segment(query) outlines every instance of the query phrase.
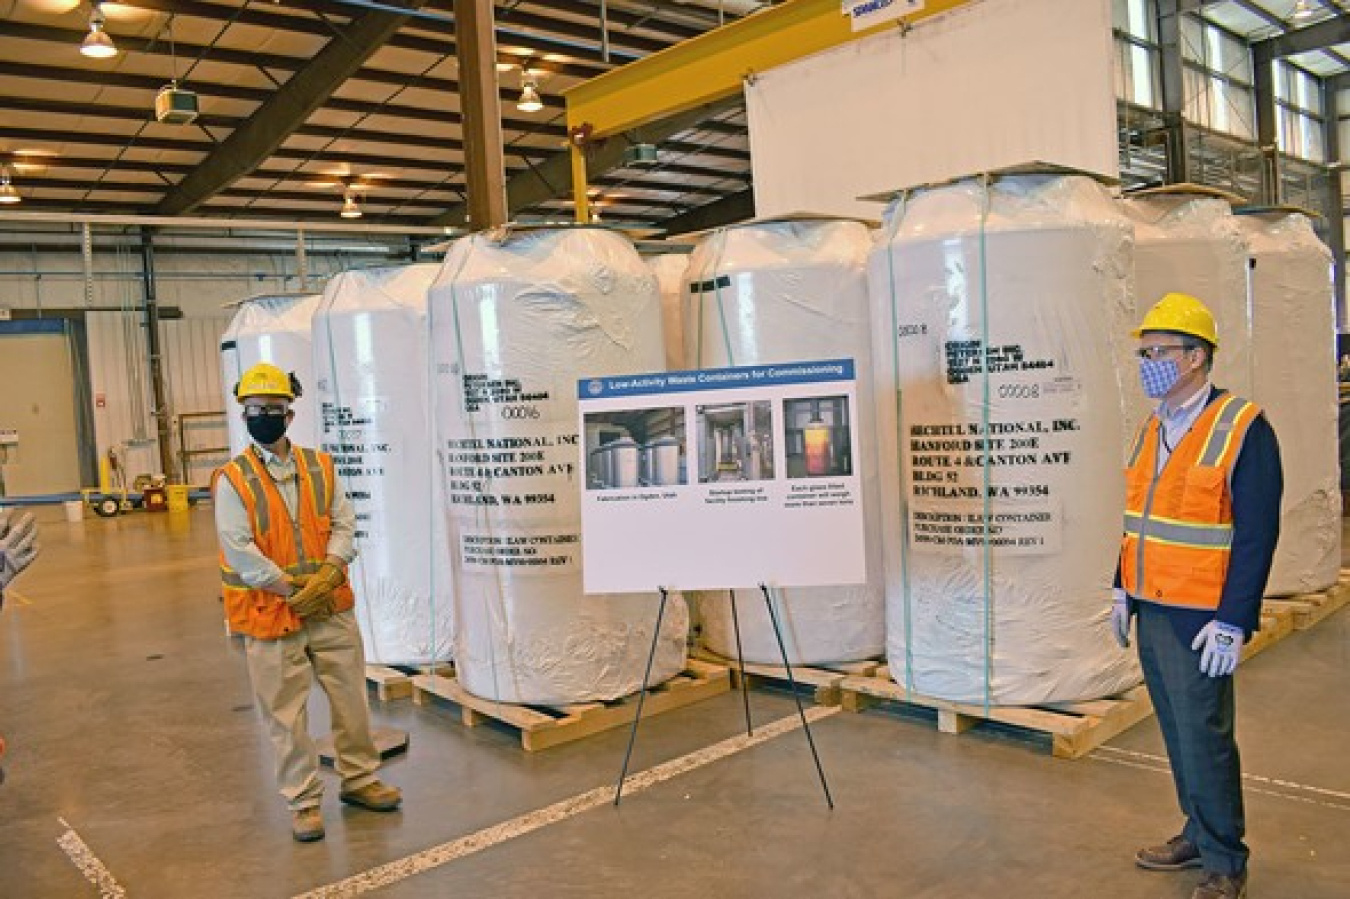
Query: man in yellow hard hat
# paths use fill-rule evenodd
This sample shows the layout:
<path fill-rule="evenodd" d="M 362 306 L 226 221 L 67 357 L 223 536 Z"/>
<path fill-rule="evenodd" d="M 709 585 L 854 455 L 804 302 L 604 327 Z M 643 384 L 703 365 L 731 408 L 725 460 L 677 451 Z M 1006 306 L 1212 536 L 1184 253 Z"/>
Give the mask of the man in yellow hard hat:
<path fill-rule="evenodd" d="M 292 836 L 303 843 L 322 839 L 325 833 L 320 807 L 323 791 L 316 748 L 308 732 L 307 701 L 315 677 L 329 699 L 335 746 L 335 768 L 342 779 L 341 800 L 372 811 L 393 811 L 401 804 L 401 792 L 376 778 L 380 757 L 370 732 L 362 641 L 353 612 L 354 598 L 345 569 L 354 558 L 355 512 L 327 453 L 291 444 L 285 433 L 294 416 L 290 405 L 302 393 L 295 377 L 262 362 L 246 371 L 234 390 L 253 445 L 221 469 L 215 489 L 216 521 L 221 547 L 222 588 L 230 629 L 244 636 L 247 662 L 258 706 L 266 720 L 276 754 L 278 785 L 292 812 Z"/>
<path fill-rule="evenodd" d="M 1279 533 L 1282 473 L 1277 437 L 1259 408 L 1209 383 L 1219 337 L 1211 311 L 1196 297 L 1173 292 L 1154 304 L 1137 330 L 1140 379 L 1146 393 L 1159 404 L 1134 441 L 1128 460 L 1125 522 L 1111 618 L 1116 640 L 1128 647 L 1132 615 L 1137 615 L 1138 653 L 1165 742 L 1185 823 L 1180 834 L 1163 844 L 1138 850 L 1136 864 L 1149 870 L 1172 871 L 1201 866 L 1205 871 L 1192 899 L 1239 899 L 1246 895 L 1248 850 L 1244 842 L 1245 828 L 1239 751 L 1234 736 L 1235 698 L 1233 676 L 1244 644 L 1259 625 L 1261 603 Z"/>

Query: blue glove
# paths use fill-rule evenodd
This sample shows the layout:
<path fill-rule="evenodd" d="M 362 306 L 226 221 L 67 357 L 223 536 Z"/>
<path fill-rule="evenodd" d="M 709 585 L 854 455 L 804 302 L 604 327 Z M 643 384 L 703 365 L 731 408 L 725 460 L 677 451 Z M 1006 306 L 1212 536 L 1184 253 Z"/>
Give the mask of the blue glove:
<path fill-rule="evenodd" d="M 1242 629 L 1215 620 L 1206 624 L 1197 635 L 1192 644 L 1192 650 L 1201 652 L 1199 667 L 1201 672 L 1211 677 L 1230 676 L 1238 665 L 1245 638 Z"/>
<path fill-rule="evenodd" d="M 1120 648 L 1128 648 L 1130 644 L 1130 637 L 1131 615 L 1126 592 L 1119 588 L 1113 588 L 1113 603 L 1110 615 L 1113 634 Z"/>

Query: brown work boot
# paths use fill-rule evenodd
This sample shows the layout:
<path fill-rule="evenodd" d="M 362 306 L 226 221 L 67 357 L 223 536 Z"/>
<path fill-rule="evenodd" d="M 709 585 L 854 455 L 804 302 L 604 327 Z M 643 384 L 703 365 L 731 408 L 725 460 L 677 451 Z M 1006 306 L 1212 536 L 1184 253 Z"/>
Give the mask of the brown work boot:
<path fill-rule="evenodd" d="M 321 840 L 326 836 L 320 808 L 315 806 L 294 810 L 292 820 L 292 833 L 295 840 L 301 842 L 312 842 Z"/>
<path fill-rule="evenodd" d="M 1207 871 L 1192 895 L 1192 899 L 1244 899 L 1247 895 L 1247 875 L 1245 871 L 1236 875 L 1228 875 Z"/>
<path fill-rule="evenodd" d="M 1136 854 L 1136 864 L 1142 868 L 1155 871 L 1178 871 L 1189 868 L 1198 867 L 1202 864 L 1198 848 L 1183 836 L 1178 835 L 1163 845 L 1140 849 Z"/>
<path fill-rule="evenodd" d="M 392 811 L 398 808 L 402 800 L 401 792 L 398 788 L 390 786 L 376 780 L 358 789 L 341 792 L 340 799 L 345 803 L 373 811 L 384 812 Z"/>

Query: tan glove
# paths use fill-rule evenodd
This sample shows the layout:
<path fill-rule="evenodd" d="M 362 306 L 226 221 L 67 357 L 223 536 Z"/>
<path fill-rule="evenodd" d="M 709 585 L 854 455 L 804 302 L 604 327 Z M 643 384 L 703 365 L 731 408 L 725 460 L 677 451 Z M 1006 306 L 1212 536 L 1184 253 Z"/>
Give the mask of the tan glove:
<path fill-rule="evenodd" d="M 289 578 L 293 586 L 300 587 L 286 599 L 288 606 L 303 620 L 322 620 L 331 616 L 334 611 L 332 591 L 346 583 L 346 575 L 340 567 L 331 563 L 324 562 L 315 574 L 295 576 Z"/>

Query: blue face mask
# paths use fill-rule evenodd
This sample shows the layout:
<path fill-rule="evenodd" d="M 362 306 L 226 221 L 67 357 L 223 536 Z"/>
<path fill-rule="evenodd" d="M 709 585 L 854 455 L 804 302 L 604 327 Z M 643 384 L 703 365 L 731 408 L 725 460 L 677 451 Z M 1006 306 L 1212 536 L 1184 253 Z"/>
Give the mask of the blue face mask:
<path fill-rule="evenodd" d="M 1167 395 L 1180 379 L 1181 375 L 1175 360 L 1169 359 L 1145 359 L 1139 361 L 1140 380 L 1145 394 L 1152 399 L 1161 399 Z"/>

